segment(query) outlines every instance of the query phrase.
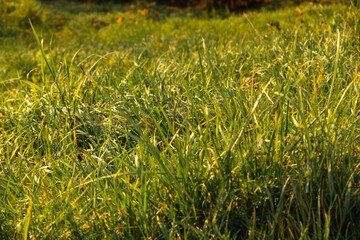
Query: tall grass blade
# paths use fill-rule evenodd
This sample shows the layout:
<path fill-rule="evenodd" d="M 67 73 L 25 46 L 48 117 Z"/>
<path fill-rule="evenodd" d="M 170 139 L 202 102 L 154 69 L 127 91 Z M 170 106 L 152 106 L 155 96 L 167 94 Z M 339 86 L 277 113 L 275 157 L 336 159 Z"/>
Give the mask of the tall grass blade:
<path fill-rule="evenodd" d="M 55 71 L 51 65 L 49 63 L 46 56 L 43 46 L 41 42 L 33 25 L 32 24 L 31 20 L 29 18 L 29 22 L 35 37 L 37 43 L 39 48 L 40 48 L 41 53 L 42 57 L 42 60 L 45 61 L 46 64 L 50 72 L 53 79 L 54 80 L 56 80 L 56 76 Z"/>
<path fill-rule="evenodd" d="M 28 232 L 31 219 L 32 206 L 33 204 L 32 200 L 30 198 L 29 202 L 29 206 L 28 206 L 26 214 L 24 220 L 23 232 L 23 236 L 24 240 L 27 240 L 28 236 Z"/>
<path fill-rule="evenodd" d="M 326 108 L 328 109 L 330 104 L 333 92 L 335 82 L 337 78 L 338 66 L 339 57 L 340 51 L 340 32 L 338 28 L 337 31 L 337 37 L 336 52 L 334 68 L 333 73 L 333 77 L 331 82 L 329 95 L 327 103 L 327 107 Z"/>

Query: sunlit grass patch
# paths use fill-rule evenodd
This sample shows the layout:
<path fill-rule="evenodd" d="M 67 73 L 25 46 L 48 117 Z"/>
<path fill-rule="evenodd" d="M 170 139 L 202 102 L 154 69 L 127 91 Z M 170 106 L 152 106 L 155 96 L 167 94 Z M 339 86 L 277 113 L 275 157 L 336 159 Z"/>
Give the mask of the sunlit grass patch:
<path fill-rule="evenodd" d="M 274 11 L 260 10 L 226 17 L 205 15 L 186 17 L 186 11 L 157 19 L 151 18 L 152 8 L 146 15 L 140 8 L 133 11 L 107 11 L 105 6 L 98 6 L 99 11 L 81 11 L 73 6 L 58 8 L 56 14 L 64 14 L 64 25 L 59 28 L 43 28 L 33 23 L 32 34 L 23 38 L 6 36 L 6 57 L 1 57 L 0 105 L 0 235 L 6 238 L 82 238 L 221 239 L 299 239 L 357 239 L 360 234 L 357 218 L 359 206 L 359 105 L 358 53 L 352 18 L 355 10 L 345 5 L 323 5 L 306 4 Z"/>

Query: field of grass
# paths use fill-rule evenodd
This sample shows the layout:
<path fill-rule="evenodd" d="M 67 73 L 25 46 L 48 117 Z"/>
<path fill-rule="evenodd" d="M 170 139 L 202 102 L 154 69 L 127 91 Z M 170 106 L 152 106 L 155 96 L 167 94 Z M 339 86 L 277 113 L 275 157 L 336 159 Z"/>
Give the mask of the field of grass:
<path fill-rule="evenodd" d="M 359 49 L 357 9 L 339 4 L 319 5 L 309 3 L 269 10 L 263 9 L 240 13 L 206 13 L 192 9 L 172 9 L 153 5 L 137 6 L 43 3 L 22 0 L 0 1 L 0 181 L 0 239 L 313 239 L 360 239 L 360 144 L 359 114 L 360 108 Z"/>

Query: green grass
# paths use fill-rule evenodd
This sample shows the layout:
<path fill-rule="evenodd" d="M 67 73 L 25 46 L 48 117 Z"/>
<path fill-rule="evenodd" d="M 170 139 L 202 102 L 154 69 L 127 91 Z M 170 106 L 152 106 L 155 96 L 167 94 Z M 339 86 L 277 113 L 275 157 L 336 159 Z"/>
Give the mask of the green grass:
<path fill-rule="evenodd" d="M 9 7 L 1 0 L 0 13 L 5 13 L 0 26 L 0 148 L 0 236 L 5 239 L 307 239 L 360 239 L 359 98 L 360 94 L 358 40 L 356 28 L 356 9 L 343 5 L 324 5 L 306 4 L 273 10 L 250 11 L 246 14 L 206 13 L 148 6 L 149 16 L 141 16 L 141 6 L 116 6 L 71 4 L 53 5 L 19 0 Z M 36 35 L 32 34 L 31 24 L 23 16 L 30 16 Z"/>

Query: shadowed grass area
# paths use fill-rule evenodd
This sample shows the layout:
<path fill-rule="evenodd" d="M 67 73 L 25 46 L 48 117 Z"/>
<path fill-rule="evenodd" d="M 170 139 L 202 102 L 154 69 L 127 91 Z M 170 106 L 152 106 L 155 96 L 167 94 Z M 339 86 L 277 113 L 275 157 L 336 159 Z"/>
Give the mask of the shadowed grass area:
<path fill-rule="evenodd" d="M 355 23 L 356 9 L 343 5 L 322 5 L 308 4 L 271 11 L 264 10 L 226 16 L 196 13 L 186 10 L 160 13 L 156 6 L 148 6 L 148 13 L 131 6 L 109 10 L 106 5 L 98 5 L 99 11 L 86 11 L 88 5 L 70 5 L 61 7 L 41 6 L 51 19 L 31 23 L 22 33 L 20 24 L 12 35 L 2 35 L 1 40 L 5 47 L 0 50 L 0 119 L 0 235 L 7 239 L 19 238 L 80 239 L 210 239 L 356 239 L 360 237 L 358 214 L 360 208 L 359 181 L 359 111 L 358 42 Z M 53 26 L 54 19 L 64 19 L 62 24 Z M 40 10 L 38 19 L 45 19 Z"/>

